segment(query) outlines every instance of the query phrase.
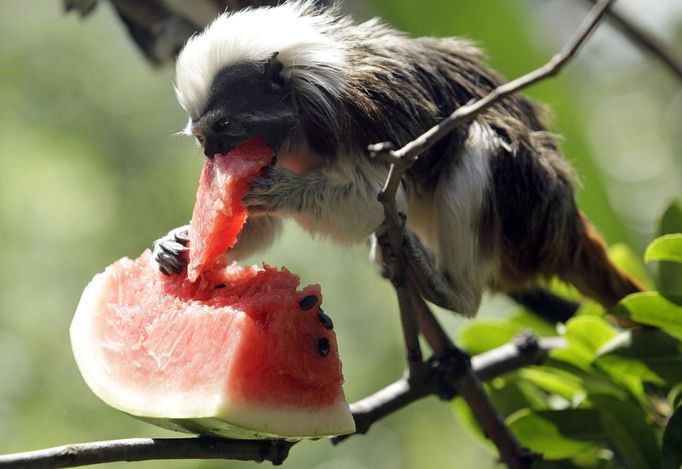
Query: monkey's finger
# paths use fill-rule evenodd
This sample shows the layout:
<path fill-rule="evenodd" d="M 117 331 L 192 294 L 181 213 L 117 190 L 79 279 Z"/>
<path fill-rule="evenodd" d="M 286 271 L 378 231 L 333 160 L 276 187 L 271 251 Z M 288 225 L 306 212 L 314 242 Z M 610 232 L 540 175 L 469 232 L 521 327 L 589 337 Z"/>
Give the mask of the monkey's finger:
<path fill-rule="evenodd" d="M 187 262 L 182 258 L 174 256 L 162 251 L 156 253 L 154 258 L 158 265 L 159 265 L 159 269 L 163 274 L 168 275 L 178 274 L 182 272 Z"/>
<path fill-rule="evenodd" d="M 189 251 L 189 248 L 184 245 L 174 241 L 169 240 L 165 240 L 157 244 L 159 249 L 164 252 L 172 256 L 182 257 L 182 253 Z"/>
<path fill-rule="evenodd" d="M 188 245 L 189 240 L 189 236 L 188 231 L 189 227 L 190 226 L 186 225 L 175 229 L 170 232 L 169 235 L 172 235 L 174 240 L 178 243 L 182 244 L 184 246 Z"/>

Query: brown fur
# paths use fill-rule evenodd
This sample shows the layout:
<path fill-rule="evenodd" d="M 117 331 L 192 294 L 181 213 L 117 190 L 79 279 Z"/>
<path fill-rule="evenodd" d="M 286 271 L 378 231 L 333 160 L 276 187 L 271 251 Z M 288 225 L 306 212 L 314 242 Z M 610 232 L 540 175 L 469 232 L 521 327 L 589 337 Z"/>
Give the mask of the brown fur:
<path fill-rule="evenodd" d="M 612 307 L 624 296 L 644 290 L 643 286 L 636 280 L 627 274 L 619 270 L 608 258 L 606 246 L 599 234 L 591 224 L 585 215 L 581 213 L 578 229 L 578 242 L 574 247 L 574 251 L 566 253 L 566 264 L 559 266 L 558 275 L 564 280 L 573 284 L 585 295 L 595 299 L 606 308 Z"/>

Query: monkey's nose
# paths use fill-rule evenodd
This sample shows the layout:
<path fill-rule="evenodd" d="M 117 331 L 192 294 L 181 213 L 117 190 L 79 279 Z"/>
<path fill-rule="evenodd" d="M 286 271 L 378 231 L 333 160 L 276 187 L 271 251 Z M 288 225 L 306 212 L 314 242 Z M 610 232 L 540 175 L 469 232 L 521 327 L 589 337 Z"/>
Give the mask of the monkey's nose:
<path fill-rule="evenodd" d="M 217 136 L 206 138 L 204 146 L 204 153 L 208 158 L 212 158 L 217 155 L 225 155 L 248 137 L 245 136 Z"/>
<path fill-rule="evenodd" d="M 207 139 L 204 146 L 204 153 L 207 158 L 212 158 L 216 155 L 221 155 L 227 153 L 231 149 L 229 145 L 224 140 L 220 139 Z"/>
<path fill-rule="evenodd" d="M 223 154 L 223 152 L 221 146 L 215 145 L 206 145 L 204 148 L 204 152 L 205 156 L 209 158 L 213 158 L 216 154 Z"/>

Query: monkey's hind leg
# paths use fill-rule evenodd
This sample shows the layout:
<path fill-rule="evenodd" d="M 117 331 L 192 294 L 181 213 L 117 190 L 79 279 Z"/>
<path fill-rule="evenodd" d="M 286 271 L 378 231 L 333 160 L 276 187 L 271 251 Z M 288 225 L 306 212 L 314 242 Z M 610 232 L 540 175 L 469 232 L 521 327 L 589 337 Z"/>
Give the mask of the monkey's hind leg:
<path fill-rule="evenodd" d="M 578 235 L 576 243 L 568 261 L 569 264 L 560 275 L 562 279 L 571 283 L 580 291 L 587 296 L 594 299 L 608 309 L 612 307 L 627 295 L 638 292 L 643 291 L 644 287 L 636 280 L 615 266 L 608 257 L 606 246 L 602 238 L 582 212 L 579 215 L 577 231 Z"/>
<path fill-rule="evenodd" d="M 418 293 L 425 299 L 441 307 L 470 317 L 476 314 L 480 301 L 480 290 L 472 295 L 467 295 L 463 292 L 458 291 L 446 274 L 437 269 L 435 260 L 422 243 L 416 234 L 405 227 L 403 239 L 404 243 L 404 250 L 407 266 L 407 275 Z M 383 227 L 375 234 L 376 238 L 372 241 L 380 244 L 389 243 Z M 383 264 L 385 260 L 376 255 L 381 252 L 373 246 L 375 261 L 379 261 Z M 382 265 L 381 275 L 387 278 L 386 266 Z"/>

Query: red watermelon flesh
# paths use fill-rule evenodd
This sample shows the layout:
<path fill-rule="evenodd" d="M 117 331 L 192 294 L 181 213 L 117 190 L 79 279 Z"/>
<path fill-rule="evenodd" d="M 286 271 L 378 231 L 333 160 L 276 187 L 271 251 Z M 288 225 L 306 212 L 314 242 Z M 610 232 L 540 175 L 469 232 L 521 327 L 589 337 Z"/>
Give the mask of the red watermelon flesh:
<path fill-rule="evenodd" d="M 194 282 L 205 269 L 213 267 L 215 263 L 227 250 L 235 245 L 238 236 L 248 216 L 241 200 L 248 188 L 250 179 L 258 175 L 262 168 L 268 165 L 272 160 L 274 153 L 261 139 L 249 139 L 235 148 L 225 155 L 216 155 L 205 162 L 200 179 L 196 199 L 189 230 L 189 261 L 187 273 L 190 280 Z"/>
<path fill-rule="evenodd" d="M 299 278 L 285 269 L 231 266 L 207 271 L 194 283 L 179 275 L 169 277 L 160 273 L 147 250 L 137 260 L 121 259 L 93 278 L 83 293 L 70 329 L 73 351 L 82 375 L 95 394 L 114 408 L 163 426 L 198 433 L 242 438 L 265 437 L 302 438 L 354 432 L 354 423 L 342 389 L 343 380 L 335 335 L 320 317 L 320 286 L 312 285 L 298 291 Z M 301 300 L 311 294 L 317 299 L 311 308 L 301 306 Z"/>

